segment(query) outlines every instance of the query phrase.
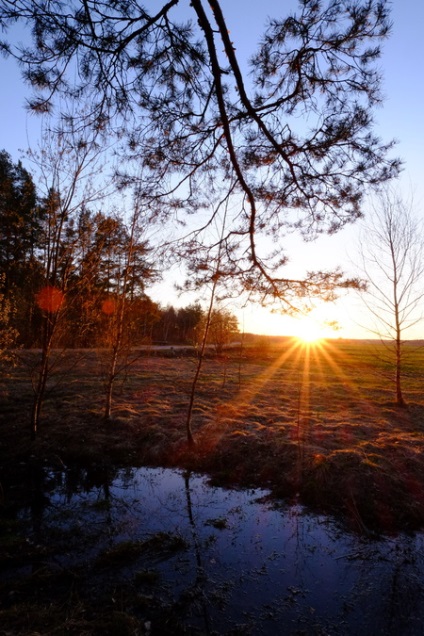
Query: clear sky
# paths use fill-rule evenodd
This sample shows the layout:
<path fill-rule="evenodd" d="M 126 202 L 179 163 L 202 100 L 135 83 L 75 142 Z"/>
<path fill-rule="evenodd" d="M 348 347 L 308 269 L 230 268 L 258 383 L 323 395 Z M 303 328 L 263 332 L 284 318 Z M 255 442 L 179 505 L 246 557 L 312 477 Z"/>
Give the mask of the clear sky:
<path fill-rule="evenodd" d="M 385 104 L 376 114 L 378 132 L 384 140 L 395 138 L 399 141 L 396 154 L 406 162 L 399 182 L 406 195 L 413 191 L 416 214 L 421 217 L 424 203 L 424 176 L 422 172 L 422 150 L 424 145 L 424 40 L 422 32 L 424 21 L 424 0 L 393 0 L 392 7 L 393 30 L 390 38 L 386 41 L 380 64 L 384 77 Z M 35 144 L 40 132 L 40 120 L 25 112 L 25 99 L 31 94 L 24 84 L 15 61 L 0 59 L 0 70 L 3 89 L 0 97 L 1 147 L 10 153 L 15 161 L 21 157 L 20 149 L 25 150 L 29 144 Z M 256 41 L 267 16 L 285 15 L 288 8 L 297 6 L 293 0 L 221 0 L 240 62 L 254 51 Z M 324 237 L 311 245 L 295 240 L 292 253 L 293 263 L 297 266 L 304 265 L 306 270 L 341 265 L 348 275 L 356 273 L 350 259 L 355 259 L 355 244 L 360 229 L 360 225 L 348 229 L 333 237 Z M 347 337 L 370 337 L 370 333 L 359 326 L 368 324 L 369 319 L 362 303 L 353 295 L 348 295 L 334 305 L 326 305 L 315 312 L 319 324 L 337 319 L 342 329 L 332 335 Z M 243 309 L 234 307 L 246 332 L 281 334 L 297 333 L 301 322 L 288 319 L 256 306 Z M 422 325 L 410 333 L 410 337 L 424 337 Z M 164 284 L 151 295 L 156 300 L 161 301 Z M 175 305 L 189 304 L 191 298 L 175 299 Z M 164 297 L 169 301 L 170 289 L 166 289 Z"/>

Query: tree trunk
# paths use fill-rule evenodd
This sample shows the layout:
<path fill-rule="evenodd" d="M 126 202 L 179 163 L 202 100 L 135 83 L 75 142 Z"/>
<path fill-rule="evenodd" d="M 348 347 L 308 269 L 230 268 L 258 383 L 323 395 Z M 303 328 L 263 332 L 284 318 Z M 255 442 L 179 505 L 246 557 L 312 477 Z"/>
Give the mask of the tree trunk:
<path fill-rule="evenodd" d="M 106 385 L 106 395 L 104 417 L 105 421 L 109 421 L 111 417 L 112 406 L 113 396 L 113 391 L 114 383 L 116 376 L 116 372 L 118 357 L 119 345 L 113 348 L 112 356 L 109 368 L 107 380 Z"/>
<path fill-rule="evenodd" d="M 44 335 L 43 340 L 41 361 L 35 391 L 34 399 L 31 414 L 30 430 L 31 440 L 35 440 L 37 435 L 41 412 L 45 394 L 49 372 L 49 365 L 53 336 L 57 318 L 55 314 L 54 317 L 48 315 L 45 319 Z"/>
<path fill-rule="evenodd" d="M 401 338 L 402 334 L 400 318 L 400 308 L 398 298 L 398 286 L 397 269 L 394 265 L 395 278 L 394 295 L 395 320 L 396 330 L 396 339 L 395 343 L 396 359 L 395 381 L 396 393 L 396 404 L 400 407 L 406 407 L 406 403 L 403 397 L 401 384 L 402 366 L 402 342 Z"/>
<path fill-rule="evenodd" d="M 401 382 L 401 368 L 402 364 L 401 355 L 402 354 L 400 337 L 398 335 L 396 342 L 396 370 L 395 375 L 396 397 L 396 405 L 403 408 L 407 406 L 403 396 Z"/>

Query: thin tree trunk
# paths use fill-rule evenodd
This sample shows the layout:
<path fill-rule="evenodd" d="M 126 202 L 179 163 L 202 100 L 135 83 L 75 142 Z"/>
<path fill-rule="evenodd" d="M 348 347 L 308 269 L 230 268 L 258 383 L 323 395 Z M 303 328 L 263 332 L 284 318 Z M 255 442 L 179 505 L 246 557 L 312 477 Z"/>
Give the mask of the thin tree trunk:
<path fill-rule="evenodd" d="M 189 402 L 186 423 L 187 442 L 190 447 L 195 446 L 195 441 L 192 432 L 191 422 L 195 396 L 198 382 L 203 362 L 205 349 L 208 335 L 212 311 L 214 299 L 215 288 L 216 284 L 214 283 L 213 289 L 206 322 L 205 329 L 202 342 L 195 373 L 192 383 Z"/>
<path fill-rule="evenodd" d="M 211 319 L 217 285 L 218 285 L 219 277 L 218 273 L 219 271 L 221 259 L 221 250 L 222 240 L 220 239 L 218 253 L 215 266 L 215 272 L 212 278 L 212 287 L 210 301 L 201 347 L 199 354 L 198 361 L 191 388 L 189 403 L 186 421 L 187 442 L 189 447 L 195 446 L 195 441 L 193 436 L 191 424 L 195 396 L 198 382 L 203 362 L 204 356 Z M 225 227 L 227 210 L 225 210 L 221 231 L 221 239 L 223 238 Z"/>
<path fill-rule="evenodd" d="M 396 340 L 396 370 L 395 374 L 396 396 L 396 400 L 397 406 L 402 407 L 406 407 L 406 403 L 403 396 L 401 383 L 402 361 L 402 345 L 399 333 Z"/>
<path fill-rule="evenodd" d="M 244 326 L 244 315 L 243 318 L 243 327 L 241 340 L 239 354 L 238 375 L 238 380 L 239 388 L 241 385 L 241 375 L 242 361 L 242 357 L 244 350 L 245 329 Z"/>
<path fill-rule="evenodd" d="M 401 337 L 402 333 L 400 321 L 400 309 L 398 297 L 398 283 L 399 285 L 397 267 L 395 260 L 395 255 L 394 248 L 392 248 L 393 267 L 394 271 L 393 294 L 393 298 L 395 314 L 396 340 L 395 338 L 396 363 L 395 376 L 396 402 L 397 406 L 401 407 L 405 407 L 406 403 L 403 397 L 401 384 L 402 366 L 402 344 Z"/>
<path fill-rule="evenodd" d="M 104 417 L 105 421 L 110 420 L 112 410 L 113 394 L 114 383 L 117 376 L 117 370 L 119 354 L 122 348 L 124 324 L 125 312 L 125 298 L 121 298 L 117 319 L 117 328 L 116 339 L 112 346 L 112 357 L 111 357 L 106 385 L 106 395 Z"/>
<path fill-rule="evenodd" d="M 41 414 L 42 405 L 44 400 L 45 393 L 48 375 L 48 356 L 45 356 L 43 351 L 40 371 L 34 397 L 31 415 L 31 421 L 30 428 L 31 440 L 35 441 L 38 431 L 38 427 Z"/>
<path fill-rule="evenodd" d="M 130 267 L 134 253 L 136 224 L 139 218 L 139 214 L 136 210 L 133 215 L 131 223 L 131 230 L 126 254 L 126 258 L 123 278 L 119 283 L 122 289 L 118 290 L 117 301 L 116 332 L 111 334 L 114 339 L 112 343 L 112 356 L 110 362 L 106 384 L 106 395 L 104 417 L 105 421 L 109 420 L 112 412 L 113 394 L 114 383 L 118 373 L 117 369 L 119 357 L 123 347 L 124 337 L 124 324 L 126 316 L 127 302 L 126 298 L 129 276 Z"/>
<path fill-rule="evenodd" d="M 105 421 L 110 420 L 111 416 L 112 409 L 113 395 L 114 382 L 116 377 L 116 370 L 118 358 L 118 347 L 114 347 L 110 364 L 109 369 L 106 385 L 106 394 L 104 416 Z"/>
<path fill-rule="evenodd" d="M 45 319 L 45 323 L 43 340 L 41 361 L 35 391 L 31 415 L 30 430 L 31 440 L 35 440 L 37 435 L 40 418 L 45 395 L 49 371 L 49 365 L 53 335 L 54 334 L 57 317 L 56 315 L 53 317 L 48 315 Z"/>

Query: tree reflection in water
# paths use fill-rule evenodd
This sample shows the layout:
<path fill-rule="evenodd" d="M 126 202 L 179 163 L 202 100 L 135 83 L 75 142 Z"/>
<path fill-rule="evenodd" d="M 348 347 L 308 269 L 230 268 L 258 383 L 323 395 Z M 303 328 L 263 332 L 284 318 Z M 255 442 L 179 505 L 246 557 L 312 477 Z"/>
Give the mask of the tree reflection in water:
<path fill-rule="evenodd" d="M 16 516 L 27 543 L 34 547 L 16 563 L 9 559 L 0 579 L 17 589 L 21 577 L 39 567 L 41 553 L 43 566 L 77 573 L 80 598 L 86 590 L 92 601 L 102 603 L 115 596 L 118 587 L 126 599 L 126 608 L 142 623 L 154 627 L 160 619 L 186 630 L 224 634 L 240 630 L 244 633 L 421 634 L 424 620 L 424 539 L 422 534 L 369 540 L 347 533 L 326 517 L 307 514 L 302 507 L 271 503 L 265 491 L 224 489 L 210 486 L 206 478 L 195 474 L 167 469 L 139 468 L 114 470 L 103 467 L 75 467 L 62 470 L 32 469 L 26 506 L 16 506 Z"/>

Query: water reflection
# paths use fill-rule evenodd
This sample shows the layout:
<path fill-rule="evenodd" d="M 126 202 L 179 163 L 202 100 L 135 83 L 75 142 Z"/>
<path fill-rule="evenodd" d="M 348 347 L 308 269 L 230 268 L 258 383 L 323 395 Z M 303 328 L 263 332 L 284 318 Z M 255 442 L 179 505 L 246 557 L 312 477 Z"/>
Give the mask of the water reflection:
<path fill-rule="evenodd" d="M 138 601 L 131 611 L 154 633 L 155 625 L 165 610 L 168 616 L 197 633 L 290 634 L 422 634 L 424 622 L 424 550 L 422 534 L 369 541 L 343 532 L 325 517 L 307 515 L 300 506 L 276 507 L 267 502 L 265 491 L 228 490 L 209 486 L 206 478 L 186 472 L 150 468 L 115 470 L 97 467 L 39 471 L 32 475 L 32 501 L 18 513 L 29 542 L 44 546 L 43 563 L 84 573 L 85 585 L 96 594 L 124 583 Z M 0 576 L 19 576 L 23 572 L 21 562 L 18 570 Z M 35 567 L 29 558 L 26 565 L 31 572 Z"/>

